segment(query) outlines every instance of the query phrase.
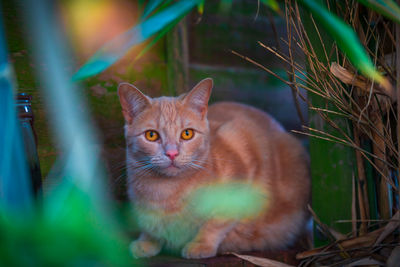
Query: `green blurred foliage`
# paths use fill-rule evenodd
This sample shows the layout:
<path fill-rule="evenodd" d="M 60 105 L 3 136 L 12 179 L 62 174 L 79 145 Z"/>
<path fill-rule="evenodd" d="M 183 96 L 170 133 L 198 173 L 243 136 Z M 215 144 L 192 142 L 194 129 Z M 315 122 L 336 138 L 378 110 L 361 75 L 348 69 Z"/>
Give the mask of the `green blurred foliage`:
<path fill-rule="evenodd" d="M 0 266 L 131 266 L 137 264 L 131 257 L 128 248 L 128 239 L 114 220 L 113 214 L 104 212 L 104 207 L 99 208 L 99 203 L 94 203 L 87 193 L 70 184 L 64 183 L 49 196 L 43 199 L 44 206 L 36 210 L 35 216 L 28 218 L 21 216 L 11 216 L 0 211 Z"/>
<path fill-rule="evenodd" d="M 224 182 L 204 186 L 197 189 L 190 197 L 188 205 L 193 208 L 193 212 L 198 216 L 202 218 L 212 219 L 216 218 L 224 220 L 238 220 L 254 218 L 259 215 L 263 211 L 265 211 L 268 203 L 267 193 L 263 189 L 262 185 L 259 186 L 243 182 Z"/>
<path fill-rule="evenodd" d="M 373 10 L 380 14 L 397 23 L 400 24 L 400 8 L 396 2 L 392 0 L 356 0 Z"/>

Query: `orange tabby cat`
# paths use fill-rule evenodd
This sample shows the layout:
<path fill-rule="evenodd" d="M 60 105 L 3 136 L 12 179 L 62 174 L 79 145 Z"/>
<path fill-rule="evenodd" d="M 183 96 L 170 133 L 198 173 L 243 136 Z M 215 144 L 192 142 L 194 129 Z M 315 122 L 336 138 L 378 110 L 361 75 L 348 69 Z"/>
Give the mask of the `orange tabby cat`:
<path fill-rule="evenodd" d="M 261 110 L 241 104 L 225 102 L 207 106 L 213 84 L 212 79 L 208 78 L 198 83 L 189 93 L 176 97 L 149 98 L 129 83 L 121 83 L 118 90 L 123 113 L 126 123 L 125 127 L 128 183 L 128 192 L 136 211 L 139 226 L 142 232 L 139 238 L 130 245 L 134 257 L 148 257 L 158 254 L 163 246 L 170 249 L 178 250 L 184 258 L 201 258 L 214 256 L 218 253 L 284 248 L 293 243 L 304 228 L 307 217 L 306 207 L 309 200 L 310 186 L 308 167 L 308 157 L 301 144 L 289 134 L 272 118 Z M 268 196 L 268 203 L 264 211 L 251 219 L 214 218 L 197 216 L 185 205 L 192 192 L 201 185 L 237 180 L 254 183 L 264 188 Z"/>

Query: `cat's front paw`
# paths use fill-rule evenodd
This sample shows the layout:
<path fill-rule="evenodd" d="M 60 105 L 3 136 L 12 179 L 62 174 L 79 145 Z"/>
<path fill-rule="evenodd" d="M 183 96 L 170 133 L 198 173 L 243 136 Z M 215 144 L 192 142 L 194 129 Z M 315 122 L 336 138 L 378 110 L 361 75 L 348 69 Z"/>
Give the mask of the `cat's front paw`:
<path fill-rule="evenodd" d="M 151 241 L 145 240 L 135 240 L 137 241 L 133 241 L 130 245 L 130 250 L 134 258 L 151 257 L 156 255 L 160 252 L 161 248 L 161 245 L 157 243 Z"/>
<path fill-rule="evenodd" d="M 217 248 L 214 246 L 207 244 L 203 242 L 190 242 L 183 248 L 181 253 L 184 258 L 190 259 L 194 259 L 207 258 L 216 256 L 217 252 Z"/>

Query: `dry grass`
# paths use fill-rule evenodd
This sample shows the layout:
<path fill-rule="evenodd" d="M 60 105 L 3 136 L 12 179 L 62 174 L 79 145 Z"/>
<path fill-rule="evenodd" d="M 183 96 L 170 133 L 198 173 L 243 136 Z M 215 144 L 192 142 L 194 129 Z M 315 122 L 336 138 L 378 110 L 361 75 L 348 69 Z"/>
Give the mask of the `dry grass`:
<path fill-rule="evenodd" d="M 305 28 L 304 21 L 305 15 L 301 13 L 296 1 L 286 0 L 287 39 L 281 40 L 287 45 L 286 53 L 279 47 L 269 47 L 260 43 L 267 51 L 274 54 L 287 64 L 288 79 L 282 79 L 262 64 L 233 52 L 260 67 L 281 80 L 291 87 L 295 101 L 303 100 L 307 102 L 311 110 L 320 116 L 334 131 L 322 130 L 305 126 L 301 133 L 309 136 L 348 146 L 355 150 L 355 160 L 357 168 L 357 176 L 348 178 L 353 179 L 352 198 L 352 233 L 337 233 L 318 219 L 317 214 L 313 215 L 321 231 L 333 241 L 327 246 L 300 253 L 298 257 L 304 266 L 315 264 L 338 266 L 347 264 L 372 265 L 389 263 L 400 256 L 399 242 L 398 233 L 400 221 L 398 179 L 399 167 L 399 144 L 398 139 L 399 129 L 397 103 L 400 96 L 395 93 L 400 86 L 400 27 L 371 10 L 359 5 L 357 1 L 347 0 L 336 6 L 337 13 L 354 28 L 363 44 L 376 66 L 386 76 L 387 86 L 383 87 L 373 83 L 358 73 L 348 61 L 345 55 L 334 44 L 328 47 L 316 23 L 310 18 L 319 40 L 312 40 Z M 371 195 L 367 188 L 367 165 L 373 166 L 373 182 L 376 188 L 376 193 Z M 325 106 L 316 106 L 305 96 L 300 94 L 299 88 L 305 89 L 309 95 L 319 96 L 325 101 Z M 378 220 L 373 220 L 369 199 L 378 201 Z M 345 121 L 350 127 L 345 129 L 337 124 L 338 118 Z M 318 54 L 316 46 L 322 47 L 322 53 Z M 306 62 L 297 62 L 302 58 Z"/>

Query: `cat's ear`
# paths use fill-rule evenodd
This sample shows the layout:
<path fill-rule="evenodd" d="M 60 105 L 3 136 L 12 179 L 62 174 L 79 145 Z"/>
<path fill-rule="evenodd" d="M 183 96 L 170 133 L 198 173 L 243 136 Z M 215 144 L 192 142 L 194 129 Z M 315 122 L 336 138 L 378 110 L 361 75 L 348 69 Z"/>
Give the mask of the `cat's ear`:
<path fill-rule="evenodd" d="M 185 104 L 189 107 L 194 109 L 200 113 L 202 118 L 206 115 L 208 106 L 208 102 L 210 97 L 213 85 L 213 81 L 211 78 L 207 78 L 200 81 L 186 96 L 185 94 L 184 100 Z"/>
<path fill-rule="evenodd" d="M 118 93 L 120 101 L 122 108 L 122 112 L 127 123 L 131 123 L 134 117 L 144 110 L 146 107 L 150 105 L 150 99 L 141 92 L 141 91 L 131 84 L 127 83 L 120 83 L 118 87 Z"/>

